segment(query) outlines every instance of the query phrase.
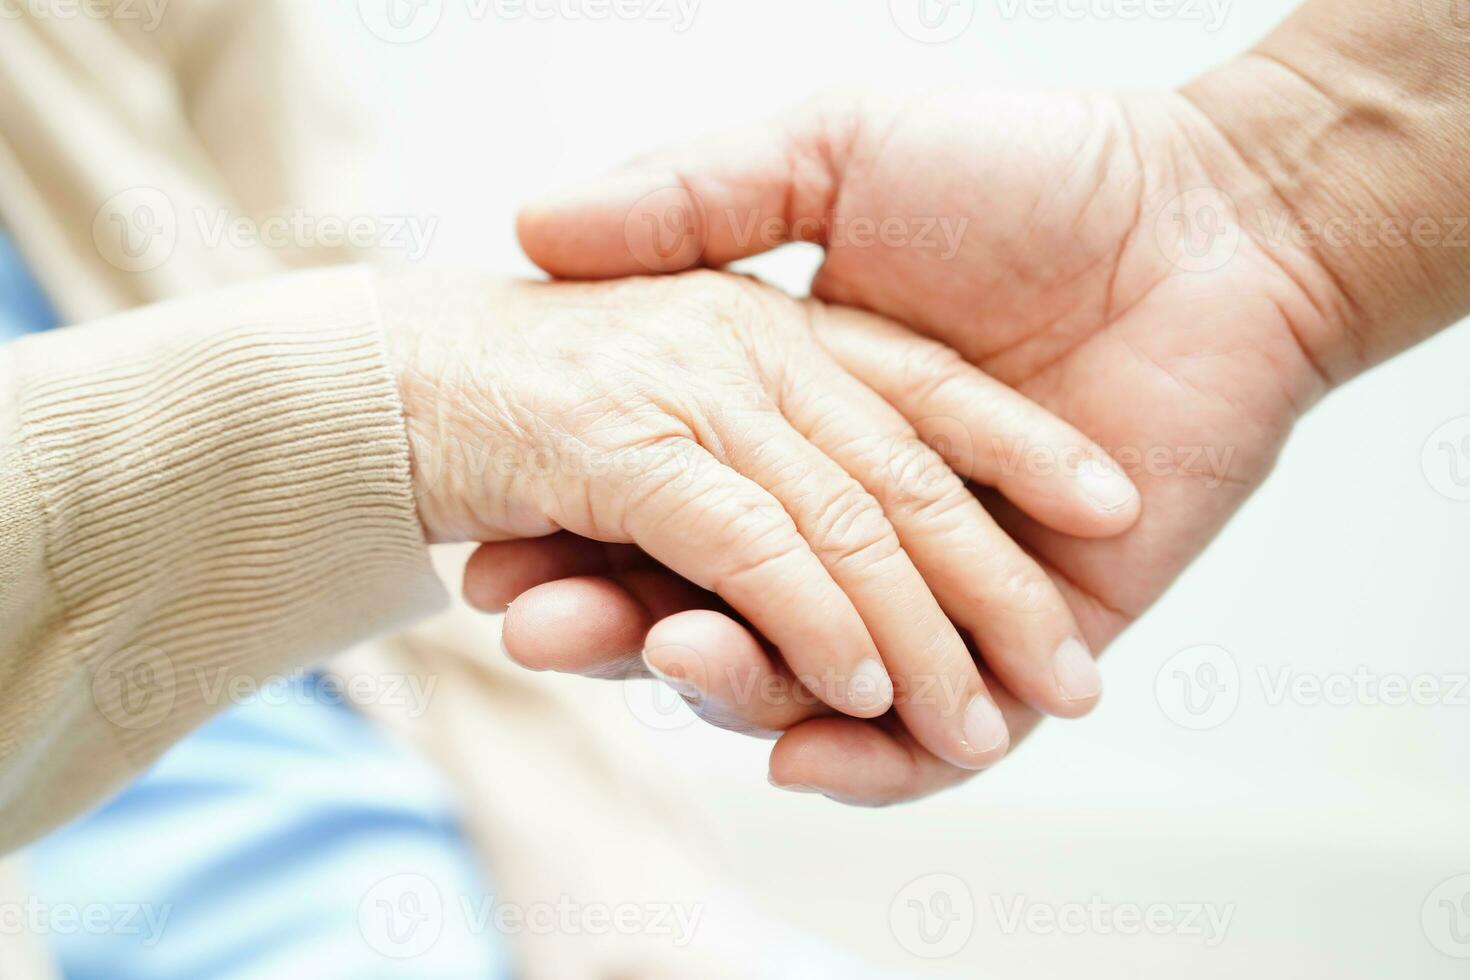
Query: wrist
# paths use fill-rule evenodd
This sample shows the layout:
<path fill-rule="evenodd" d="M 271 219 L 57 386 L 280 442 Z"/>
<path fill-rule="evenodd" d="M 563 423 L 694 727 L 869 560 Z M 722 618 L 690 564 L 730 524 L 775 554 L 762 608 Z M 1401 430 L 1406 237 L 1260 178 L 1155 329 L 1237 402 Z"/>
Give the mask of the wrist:
<path fill-rule="evenodd" d="M 409 452 L 410 474 L 417 513 L 427 541 L 434 544 L 467 539 L 458 537 L 450 530 L 457 522 L 446 511 L 442 497 L 443 458 L 436 448 L 446 441 L 442 433 L 443 415 L 439 402 L 439 388 L 424 365 L 424 318 L 433 314 L 426 312 L 423 290 L 412 273 L 390 272 L 375 275 L 380 312 L 386 339 L 390 369 L 399 391 Z"/>
<path fill-rule="evenodd" d="M 1329 26 L 1311 3 L 1254 51 L 1184 87 L 1183 91 L 1265 189 L 1257 208 L 1240 216 L 1247 230 L 1277 253 L 1291 253 L 1310 267 L 1305 275 L 1325 283 L 1322 321 L 1302 342 L 1330 379 L 1342 381 L 1408 347 L 1470 311 L 1470 198 L 1458 177 L 1457 152 L 1470 126 L 1470 89 L 1451 74 L 1450 93 L 1420 65 L 1402 69 L 1379 48 L 1392 43 L 1379 36 L 1366 43 L 1340 38 L 1342 14 Z"/>
<path fill-rule="evenodd" d="M 507 329 L 536 318 L 535 300 L 523 296 L 515 283 L 474 272 L 408 270 L 377 275 L 380 317 L 386 336 L 390 368 L 398 387 L 409 449 L 411 479 L 418 515 L 428 542 L 435 544 L 540 536 L 555 531 L 517 476 L 528 468 L 515 400 L 515 368 L 509 366 Z"/>

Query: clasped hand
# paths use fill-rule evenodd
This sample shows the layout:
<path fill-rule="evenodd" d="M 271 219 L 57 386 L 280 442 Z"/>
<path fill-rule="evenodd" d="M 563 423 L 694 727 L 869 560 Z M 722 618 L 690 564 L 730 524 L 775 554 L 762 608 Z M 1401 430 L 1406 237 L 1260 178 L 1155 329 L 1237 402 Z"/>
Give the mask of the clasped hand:
<path fill-rule="evenodd" d="M 983 769 L 1005 754 L 1010 737 L 968 638 L 983 652 L 984 671 L 1037 710 L 1071 717 L 1087 712 L 1100 694 L 1099 676 L 1072 613 L 1046 572 L 989 517 L 966 481 L 993 487 L 1038 520 L 1069 534 L 1095 536 L 1121 532 L 1138 516 L 1138 496 L 1126 476 L 1088 438 L 947 349 L 878 316 L 787 296 L 749 279 L 715 271 L 596 284 L 512 283 L 468 275 L 410 275 L 384 280 L 380 288 L 408 421 L 420 515 L 432 541 L 502 542 L 564 534 L 641 552 L 752 625 L 770 645 L 750 648 L 746 677 L 702 678 L 702 687 L 774 681 L 811 692 L 811 699 L 777 698 L 747 723 L 777 731 L 811 714 L 831 711 L 867 719 L 892 711 L 921 745 L 956 768 Z M 672 644 L 655 669 L 676 680 L 698 669 L 698 652 Z M 1055 466 L 1018 465 L 1044 456 Z"/>

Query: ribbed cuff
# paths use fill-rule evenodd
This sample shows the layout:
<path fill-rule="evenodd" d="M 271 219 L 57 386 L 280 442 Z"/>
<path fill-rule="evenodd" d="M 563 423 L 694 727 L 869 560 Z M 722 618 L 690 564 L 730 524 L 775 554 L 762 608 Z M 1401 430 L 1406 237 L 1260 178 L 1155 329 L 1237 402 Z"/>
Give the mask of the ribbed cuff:
<path fill-rule="evenodd" d="M 115 728 L 123 754 L 142 765 L 203 719 L 251 693 L 263 679 L 307 664 L 444 605 L 443 589 L 431 568 L 414 500 L 402 406 L 388 363 L 371 280 L 363 269 L 339 269 L 295 275 L 137 311 L 79 329 L 26 340 L 16 349 L 19 415 L 46 525 L 46 562 L 63 609 L 61 646 L 84 673 L 95 709 Z"/>

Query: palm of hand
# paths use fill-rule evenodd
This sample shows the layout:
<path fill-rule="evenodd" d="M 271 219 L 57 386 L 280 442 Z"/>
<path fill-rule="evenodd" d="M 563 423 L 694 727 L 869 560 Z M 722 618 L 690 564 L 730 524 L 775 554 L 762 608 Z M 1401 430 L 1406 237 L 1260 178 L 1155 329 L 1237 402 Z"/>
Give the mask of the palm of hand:
<path fill-rule="evenodd" d="M 949 345 L 980 367 L 1076 425 L 1119 458 L 1143 494 L 1143 518 L 1118 539 L 1084 540 L 1052 533 L 998 500 L 988 500 L 1009 531 L 1042 558 L 1061 582 L 1093 644 L 1100 649 L 1160 594 L 1264 478 L 1296 418 L 1324 387 L 1293 332 L 1314 310 L 1290 269 L 1298 266 L 1241 228 L 1270 203 L 1205 120 L 1178 96 L 1122 100 L 1077 95 L 933 95 L 896 110 L 883 124 L 859 127 L 832 215 L 835 228 L 859 215 L 902 218 L 917 233 L 931 217 L 969 215 L 959 249 L 829 243 L 828 258 L 813 288 L 818 297 L 881 311 Z M 1015 466 L 1055 465 L 1023 447 L 1007 447 Z"/>

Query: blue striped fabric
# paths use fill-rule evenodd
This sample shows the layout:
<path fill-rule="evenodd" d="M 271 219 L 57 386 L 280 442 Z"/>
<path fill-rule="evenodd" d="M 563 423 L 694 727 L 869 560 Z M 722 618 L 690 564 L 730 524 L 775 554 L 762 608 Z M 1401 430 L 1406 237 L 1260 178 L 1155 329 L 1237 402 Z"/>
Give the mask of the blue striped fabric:
<path fill-rule="evenodd" d="M 49 329 L 58 323 L 57 316 L 39 286 L 30 274 L 16 248 L 13 240 L 4 227 L 0 225 L 0 344 L 28 333 Z"/>

